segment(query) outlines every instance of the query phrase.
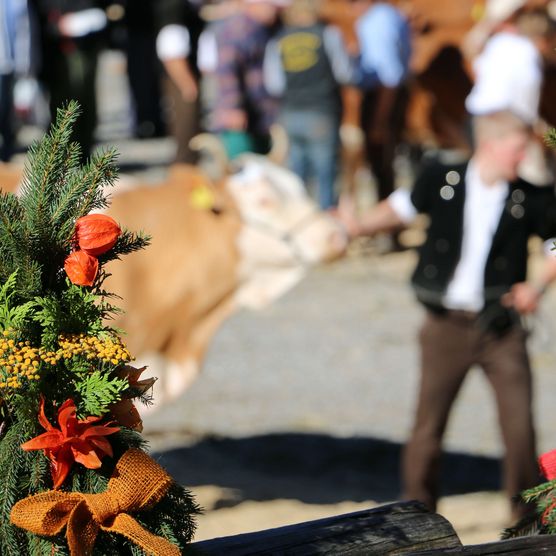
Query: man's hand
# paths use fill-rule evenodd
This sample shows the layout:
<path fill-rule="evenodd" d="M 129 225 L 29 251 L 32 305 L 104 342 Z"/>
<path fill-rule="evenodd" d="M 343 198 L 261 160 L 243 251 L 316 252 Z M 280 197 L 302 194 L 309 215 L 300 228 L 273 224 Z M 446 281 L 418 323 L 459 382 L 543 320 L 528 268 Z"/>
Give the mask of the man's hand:
<path fill-rule="evenodd" d="M 522 282 L 514 285 L 508 293 L 503 296 L 502 300 L 503 306 L 512 307 L 521 314 L 529 314 L 533 313 L 537 310 L 542 294 L 542 290 L 530 283 L 526 282 Z"/>
<path fill-rule="evenodd" d="M 361 232 L 360 223 L 357 217 L 355 203 L 351 196 L 342 196 L 336 215 L 337 220 L 343 225 L 350 239 L 352 239 L 359 236 Z"/>

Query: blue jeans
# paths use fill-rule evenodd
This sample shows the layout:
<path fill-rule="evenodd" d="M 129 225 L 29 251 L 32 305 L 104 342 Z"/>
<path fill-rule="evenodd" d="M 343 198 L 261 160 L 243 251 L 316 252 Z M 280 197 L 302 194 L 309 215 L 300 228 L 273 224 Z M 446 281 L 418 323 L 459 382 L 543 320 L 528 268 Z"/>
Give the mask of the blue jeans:
<path fill-rule="evenodd" d="M 326 210 L 337 205 L 337 197 L 334 186 L 338 171 L 338 161 L 340 144 L 339 135 L 340 116 L 336 114 L 327 114 L 316 111 L 302 110 L 288 110 L 282 112 L 280 122 L 284 127 L 288 135 L 290 143 L 288 162 L 289 168 L 293 171 L 306 183 L 311 177 L 316 179 L 318 187 L 318 201 L 321 208 Z"/>

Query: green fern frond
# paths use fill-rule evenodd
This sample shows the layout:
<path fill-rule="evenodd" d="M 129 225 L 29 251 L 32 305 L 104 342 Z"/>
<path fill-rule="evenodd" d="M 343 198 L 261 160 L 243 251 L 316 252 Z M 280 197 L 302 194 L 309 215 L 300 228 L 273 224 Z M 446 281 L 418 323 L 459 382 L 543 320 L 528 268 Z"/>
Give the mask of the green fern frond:
<path fill-rule="evenodd" d="M 80 412 L 84 415 L 102 416 L 108 412 L 110 405 L 120 400 L 124 391 L 128 388 L 128 383 L 126 379 L 121 379 L 105 374 L 98 370 L 80 379 L 75 384 L 77 391 L 80 395 L 81 399 L 79 406 Z"/>

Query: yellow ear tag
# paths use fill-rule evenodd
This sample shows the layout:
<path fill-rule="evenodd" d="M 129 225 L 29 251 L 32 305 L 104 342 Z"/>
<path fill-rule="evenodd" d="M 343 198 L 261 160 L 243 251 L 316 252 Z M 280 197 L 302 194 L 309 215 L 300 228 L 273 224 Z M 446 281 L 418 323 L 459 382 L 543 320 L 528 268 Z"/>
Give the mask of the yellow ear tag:
<path fill-rule="evenodd" d="M 485 15 L 485 7 L 484 2 L 479 1 L 475 1 L 472 7 L 471 12 L 471 17 L 473 21 L 477 22 L 483 19 Z"/>
<path fill-rule="evenodd" d="M 215 204 L 215 197 L 213 192 L 208 186 L 204 185 L 196 185 L 192 190 L 190 194 L 190 203 L 193 208 L 200 210 L 210 210 L 214 208 Z"/>

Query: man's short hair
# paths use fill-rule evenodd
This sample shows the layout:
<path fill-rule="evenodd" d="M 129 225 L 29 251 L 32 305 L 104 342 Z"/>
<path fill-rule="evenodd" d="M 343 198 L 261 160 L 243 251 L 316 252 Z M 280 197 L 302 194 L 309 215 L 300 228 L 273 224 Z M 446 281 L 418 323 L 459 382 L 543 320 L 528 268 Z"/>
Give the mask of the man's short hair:
<path fill-rule="evenodd" d="M 522 132 L 528 134 L 532 132 L 532 128 L 530 124 L 513 112 L 508 110 L 503 110 L 474 116 L 473 121 L 473 134 L 475 145 L 481 141 L 491 139 L 497 139 L 514 132 Z"/>

